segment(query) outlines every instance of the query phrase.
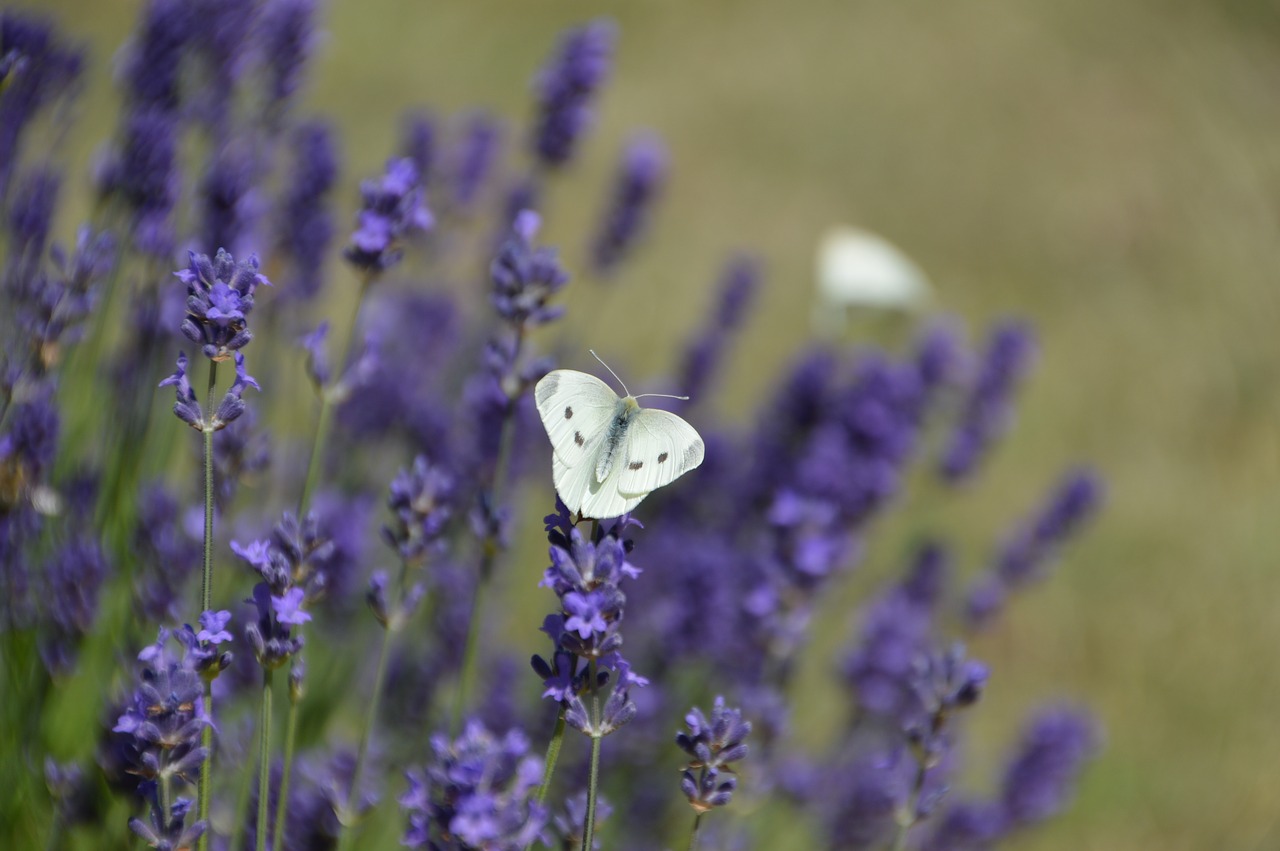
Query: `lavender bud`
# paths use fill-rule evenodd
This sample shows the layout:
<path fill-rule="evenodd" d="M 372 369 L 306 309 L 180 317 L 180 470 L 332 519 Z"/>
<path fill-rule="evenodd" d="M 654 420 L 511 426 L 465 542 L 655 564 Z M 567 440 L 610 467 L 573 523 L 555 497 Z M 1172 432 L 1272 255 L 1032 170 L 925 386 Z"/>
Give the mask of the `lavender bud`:
<path fill-rule="evenodd" d="M 642 135 L 631 141 L 625 151 L 613 186 L 611 199 L 593 244 L 592 263 L 597 274 L 609 274 L 618 266 L 645 232 L 654 205 L 662 190 L 667 170 L 667 152 L 660 139 L 653 135 Z"/>
<path fill-rule="evenodd" d="M 687 733 L 681 732 L 676 735 L 676 744 L 692 758 L 683 770 L 681 786 L 692 808 L 699 813 L 728 804 L 736 787 L 736 781 L 731 764 L 746 758 L 748 750 L 745 740 L 751 729 L 752 724 L 742 719 L 740 710 L 726 707 L 723 697 L 716 697 L 710 720 L 695 706 L 686 717 Z"/>

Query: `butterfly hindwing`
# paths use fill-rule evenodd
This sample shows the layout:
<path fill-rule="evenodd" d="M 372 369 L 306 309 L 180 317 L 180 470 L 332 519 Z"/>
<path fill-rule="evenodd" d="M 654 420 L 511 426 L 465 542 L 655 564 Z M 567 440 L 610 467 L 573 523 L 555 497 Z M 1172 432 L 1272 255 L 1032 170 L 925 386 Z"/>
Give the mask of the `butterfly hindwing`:
<path fill-rule="evenodd" d="M 701 464 L 705 449 L 703 441 L 694 428 L 675 414 L 655 409 L 642 409 L 634 415 L 627 432 L 619 470 L 617 486 L 620 493 L 625 496 L 644 495 L 673 481 L 681 475 Z"/>
<path fill-rule="evenodd" d="M 618 492 L 619 471 L 615 470 L 602 482 L 596 481 L 594 465 L 581 464 L 571 468 L 557 458 L 553 458 L 553 478 L 556 490 L 565 504 L 571 511 L 587 517 L 606 518 L 619 516 L 631 510 L 642 500 L 645 494 L 628 496 Z"/>
<path fill-rule="evenodd" d="M 589 374 L 571 370 L 555 370 L 543 377 L 535 387 L 535 403 L 553 447 L 556 460 L 570 468 L 586 465 L 594 473 L 596 453 L 600 441 L 606 433 L 619 402 L 618 396 L 601 380 Z M 557 490 L 562 493 L 557 476 Z"/>

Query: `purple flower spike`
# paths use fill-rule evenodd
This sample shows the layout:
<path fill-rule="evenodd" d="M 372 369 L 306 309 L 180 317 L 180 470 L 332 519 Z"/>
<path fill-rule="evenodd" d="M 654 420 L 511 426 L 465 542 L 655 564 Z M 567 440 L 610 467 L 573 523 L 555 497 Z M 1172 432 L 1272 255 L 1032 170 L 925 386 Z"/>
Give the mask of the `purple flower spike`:
<path fill-rule="evenodd" d="M 433 226 L 434 220 L 426 205 L 417 170 L 410 158 L 389 160 L 384 175 L 378 180 L 368 180 L 361 183 L 362 208 L 357 217 L 357 228 L 345 253 L 347 260 L 358 269 L 369 274 L 380 273 L 396 265 L 402 256 L 401 246 L 404 240 L 427 231 Z"/>
<path fill-rule="evenodd" d="M 594 240 L 591 260 L 597 274 L 606 275 L 614 271 L 643 235 L 654 205 L 666 179 L 667 165 L 667 152 L 660 139 L 652 135 L 644 135 L 632 140 L 624 153 L 615 181 L 609 205 L 600 230 Z"/>
<path fill-rule="evenodd" d="M 960 421 L 948 444 L 941 461 L 940 471 L 944 480 L 951 484 L 958 484 L 972 475 L 992 444 L 1007 430 L 1013 414 L 1013 398 L 1024 376 L 1030 369 L 1035 352 L 1035 340 L 1030 328 L 1021 322 L 1009 320 L 999 324 L 992 330 L 978 374 L 964 407 Z"/>
<path fill-rule="evenodd" d="M 1042 712 L 1029 723 L 1017 752 L 1005 773 L 1001 798 L 1007 820 L 1013 825 L 1026 826 L 1043 820 L 1057 813 L 1066 805 L 1084 763 L 1098 748 L 1098 733 L 1092 719 L 1079 711 L 1063 708 L 1051 708 Z"/>
<path fill-rule="evenodd" d="M 601 20 L 565 32 L 556 54 L 541 72 L 535 82 L 538 104 L 538 114 L 531 144 L 535 155 L 545 166 L 556 167 L 565 165 L 572 157 L 579 141 L 593 121 L 592 100 L 607 76 L 612 64 L 616 29 L 611 22 Z"/>
<path fill-rule="evenodd" d="M 257 286 L 271 283 L 258 271 L 259 263 L 256 254 L 240 264 L 225 250 L 220 249 L 214 259 L 190 251 L 189 267 L 174 273 L 187 287 L 187 314 L 180 329 L 187 338 L 200 346 L 204 355 L 215 362 L 229 360 L 237 350 L 246 345 L 253 338 L 247 327 L 247 318 L 254 305 L 254 294 Z"/>
<path fill-rule="evenodd" d="M 409 790 L 398 800 L 408 822 L 402 844 L 411 848 L 483 848 L 489 851 L 520 851 L 540 836 L 549 819 L 547 810 L 533 799 L 542 775 L 542 759 L 528 754 L 529 743 L 522 734 L 514 730 L 499 739 L 473 719 L 455 742 L 438 735 L 431 740 L 434 756 L 427 768 L 408 772 Z"/>
<path fill-rule="evenodd" d="M 967 614 L 971 624 L 977 627 L 986 626 L 1000 612 L 1010 593 L 1028 586 L 1044 578 L 1051 568 L 1054 558 L 1061 549 L 1097 511 L 1103 500 L 1104 486 L 1099 476 L 1090 469 L 1069 470 L 1055 485 L 1042 507 L 1009 534 L 996 556 L 990 569 L 978 579 L 969 593 Z"/>
<path fill-rule="evenodd" d="M 298 126 L 292 135 L 293 162 L 276 220 L 278 224 L 275 243 L 285 259 L 293 261 L 292 273 L 285 279 L 282 293 L 283 297 L 305 300 L 315 297 L 322 287 L 325 258 L 336 229 L 328 202 L 338 173 L 338 153 L 332 128 L 322 121 L 310 121 Z"/>
<path fill-rule="evenodd" d="M 726 707 L 723 697 L 716 697 L 710 719 L 695 706 L 685 718 L 689 733 L 677 733 L 676 744 L 692 758 L 683 770 L 681 786 L 692 808 L 699 813 L 728 804 L 736 787 L 732 764 L 746 758 L 748 750 L 745 740 L 753 725 L 742 719 L 740 710 Z"/>

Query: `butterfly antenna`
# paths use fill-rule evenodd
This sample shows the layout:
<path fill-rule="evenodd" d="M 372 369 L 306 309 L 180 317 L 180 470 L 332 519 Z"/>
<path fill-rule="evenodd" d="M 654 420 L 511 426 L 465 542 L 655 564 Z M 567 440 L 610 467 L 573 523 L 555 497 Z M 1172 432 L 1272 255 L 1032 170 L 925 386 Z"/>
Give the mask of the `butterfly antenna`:
<path fill-rule="evenodd" d="M 667 398 L 686 401 L 690 399 L 690 396 L 656 393 L 645 393 L 633 398 L 637 399 L 649 397 L 654 397 Z"/>
<path fill-rule="evenodd" d="M 590 354 L 606 368 L 622 387 L 627 396 L 631 395 L 625 384 L 618 376 L 598 354 L 593 350 L 589 350 Z"/>

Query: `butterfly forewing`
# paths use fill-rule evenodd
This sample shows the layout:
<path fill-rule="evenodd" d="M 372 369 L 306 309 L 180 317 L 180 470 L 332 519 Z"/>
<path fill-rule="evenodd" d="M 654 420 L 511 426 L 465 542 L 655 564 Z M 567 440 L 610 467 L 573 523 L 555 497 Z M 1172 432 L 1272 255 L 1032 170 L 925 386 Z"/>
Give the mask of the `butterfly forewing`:
<path fill-rule="evenodd" d="M 553 447 L 556 459 L 570 469 L 587 463 L 589 477 L 594 473 L 596 452 L 600 441 L 606 433 L 619 402 L 618 396 L 601 380 L 591 375 L 571 370 L 555 370 L 543 377 L 535 387 L 535 403 Z M 564 496 L 557 477 L 557 490 Z"/>
<path fill-rule="evenodd" d="M 624 461 L 618 474 L 617 488 L 622 495 L 644 495 L 671 482 L 687 471 L 700 465 L 704 456 L 704 444 L 695 429 L 675 414 L 660 410 L 644 409 L 634 415 L 628 429 L 622 454 Z"/>

